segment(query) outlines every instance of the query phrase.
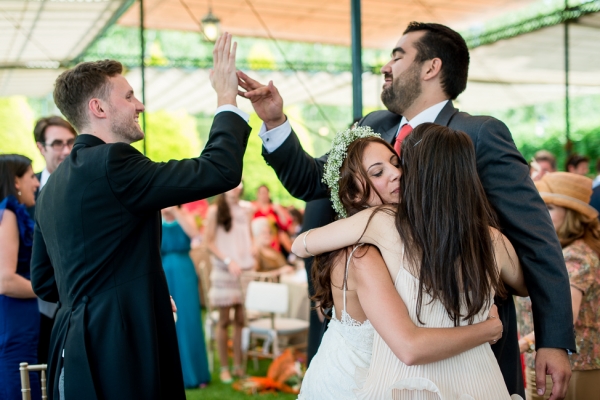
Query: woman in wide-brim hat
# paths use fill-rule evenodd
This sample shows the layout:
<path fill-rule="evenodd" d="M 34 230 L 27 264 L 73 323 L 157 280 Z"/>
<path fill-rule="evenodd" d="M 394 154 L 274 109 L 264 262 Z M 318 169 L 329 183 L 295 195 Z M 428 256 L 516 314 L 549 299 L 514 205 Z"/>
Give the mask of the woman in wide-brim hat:
<path fill-rule="evenodd" d="M 592 180 L 584 176 L 563 172 L 547 173 L 541 180 L 535 182 L 537 188 L 548 209 L 562 247 L 571 287 L 572 304 L 577 344 L 577 353 L 571 356 L 571 366 L 573 371 L 566 399 L 598 399 L 600 391 L 600 318 L 600 224 L 598 220 L 598 212 L 588 204 L 592 193 Z M 535 339 L 534 331 L 522 336 L 519 342 L 522 352 L 534 350 Z M 536 399 L 535 371 L 528 367 L 527 378 L 527 389 Z"/>

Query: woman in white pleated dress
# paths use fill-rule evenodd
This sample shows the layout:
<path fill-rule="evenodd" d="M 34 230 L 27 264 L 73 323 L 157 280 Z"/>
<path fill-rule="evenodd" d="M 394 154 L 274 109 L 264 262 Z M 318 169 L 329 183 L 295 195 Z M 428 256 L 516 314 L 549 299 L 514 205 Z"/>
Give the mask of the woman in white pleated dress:
<path fill-rule="evenodd" d="M 326 165 L 325 179 L 332 190 L 332 201 L 339 216 L 354 215 L 300 236 L 294 241 L 293 252 L 302 257 L 342 249 L 319 257 L 312 270 L 317 299 L 322 307 L 334 307 L 334 315 L 317 354 L 307 372 L 300 395 L 300 399 L 327 399 L 342 398 L 411 400 L 456 399 L 498 400 L 511 398 L 489 344 L 483 333 L 489 321 L 488 317 L 494 294 L 505 293 L 503 281 L 521 295 L 526 295 L 522 272 L 512 246 L 496 229 L 493 215 L 477 176 L 473 144 L 466 134 L 433 124 L 422 124 L 403 143 L 401 185 L 396 156 L 387 144 L 373 141 L 367 145 L 357 168 L 354 145 L 348 146 L 338 173 L 329 175 Z M 376 245 L 380 253 L 370 246 L 356 250 L 358 242 Z M 398 203 L 361 211 L 364 206 Z M 370 343 L 366 331 L 370 328 L 376 330 Z"/>

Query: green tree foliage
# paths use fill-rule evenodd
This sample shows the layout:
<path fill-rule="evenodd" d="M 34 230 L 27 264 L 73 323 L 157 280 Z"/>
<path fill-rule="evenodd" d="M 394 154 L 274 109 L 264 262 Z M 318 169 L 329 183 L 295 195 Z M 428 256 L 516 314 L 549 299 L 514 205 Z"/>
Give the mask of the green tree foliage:
<path fill-rule="evenodd" d="M 0 98 L 0 154 L 11 153 L 15 153 L 27 156 L 33 160 L 33 168 L 36 172 L 42 170 L 45 166 L 45 162 L 36 146 L 33 135 L 33 129 L 35 122 L 34 112 L 29 105 L 26 98 L 21 96 L 15 96 L 6 98 Z"/>
<path fill-rule="evenodd" d="M 154 161 L 163 162 L 173 159 L 180 159 L 193 157 L 197 157 L 200 153 L 202 147 L 198 132 L 196 128 L 196 123 L 195 118 L 184 111 L 160 111 L 146 113 L 146 126 L 147 137 L 146 146 L 147 156 Z M 138 142 L 133 145 L 139 150 L 142 151 L 143 146 L 142 142 Z"/>
<path fill-rule="evenodd" d="M 550 151 L 557 157 L 557 165 L 559 170 L 564 170 L 564 165 L 567 155 L 566 147 L 565 110 L 564 101 L 560 100 L 541 104 L 500 111 L 492 111 L 490 114 L 505 122 L 511 131 L 516 145 L 528 162 L 538 150 L 543 149 Z M 600 157 L 600 96 L 596 95 L 572 97 L 570 111 L 570 136 L 572 143 L 572 152 L 588 156 L 590 160 L 591 172 L 595 171 L 595 160 Z"/>

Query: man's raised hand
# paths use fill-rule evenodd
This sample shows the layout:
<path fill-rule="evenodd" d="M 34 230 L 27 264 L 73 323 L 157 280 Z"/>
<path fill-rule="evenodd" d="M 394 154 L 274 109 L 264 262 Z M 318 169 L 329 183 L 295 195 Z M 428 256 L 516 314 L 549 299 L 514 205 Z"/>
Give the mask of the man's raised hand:
<path fill-rule="evenodd" d="M 283 110 L 283 101 L 277 89 L 270 80 L 269 85 L 264 85 L 249 77 L 241 71 L 237 72 L 239 86 L 243 88 L 247 92 L 238 91 L 239 96 L 250 99 L 255 111 L 261 120 L 265 123 L 267 130 L 270 130 L 283 124 L 286 120 Z"/>
<path fill-rule="evenodd" d="M 229 104 L 237 106 L 236 99 L 238 88 L 238 79 L 236 73 L 236 69 L 235 62 L 237 43 L 233 42 L 233 48 L 231 45 L 231 34 L 225 32 L 216 42 L 213 51 L 213 68 L 210 73 L 210 78 L 211 84 L 217 93 L 218 102 L 218 106 Z"/>

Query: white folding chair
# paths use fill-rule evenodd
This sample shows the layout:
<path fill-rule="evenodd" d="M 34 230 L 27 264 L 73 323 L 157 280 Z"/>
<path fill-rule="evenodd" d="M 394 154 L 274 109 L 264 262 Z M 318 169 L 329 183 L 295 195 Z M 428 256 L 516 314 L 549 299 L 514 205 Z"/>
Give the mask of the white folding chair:
<path fill-rule="evenodd" d="M 309 322 L 300 319 L 279 317 L 275 314 L 284 314 L 288 312 L 289 298 L 287 285 L 278 283 L 251 281 L 248 286 L 245 303 L 246 309 L 270 314 L 269 317 L 248 322 L 242 333 L 242 350 L 244 357 L 244 367 L 250 354 L 254 358 L 255 368 L 257 368 L 257 357 L 261 357 L 274 359 L 280 354 L 283 348 L 306 348 L 307 344 Z M 259 338 L 263 340 L 261 351 L 251 348 Z M 302 338 L 296 344 L 290 344 L 290 339 L 294 337 Z M 287 344 L 283 345 L 282 338 L 288 338 Z"/>

